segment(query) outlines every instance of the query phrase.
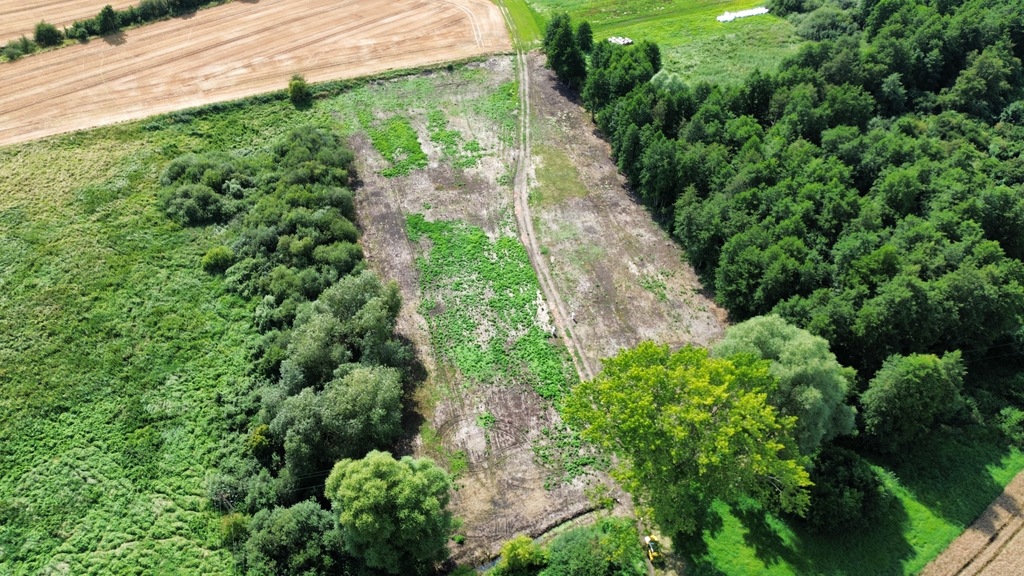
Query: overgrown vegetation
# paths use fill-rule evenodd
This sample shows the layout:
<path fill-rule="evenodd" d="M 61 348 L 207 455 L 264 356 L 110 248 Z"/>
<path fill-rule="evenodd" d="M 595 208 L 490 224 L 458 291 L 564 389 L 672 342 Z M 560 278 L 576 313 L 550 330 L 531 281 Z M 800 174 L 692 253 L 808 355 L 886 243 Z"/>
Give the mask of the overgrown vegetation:
<path fill-rule="evenodd" d="M 394 439 L 395 410 L 410 388 L 406 369 L 367 366 L 373 355 L 404 366 L 403 345 L 393 341 L 386 319 L 396 302 L 394 291 L 364 272 L 349 192 L 341 186 L 349 162 L 327 125 L 349 132 L 359 128 L 356 111 L 369 102 L 388 107 L 388 88 L 433 90 L 421 75 L 382 86 L 360 81 L 317 87 L 319 97 L 308 110 L 297 111 L 281 92 L 0 149 L 0 278 L 6 298 L 0 299 L 0 438 L 0 572 L 67 570 L 73 573 L 229 573 L 241 567 L 281 574 L 361 566 L 340 544 L 336 513 L 325 508 L 322 485 L 333 461 L 317 469 L 318 452 L 305 460 L 303 450 L 319 442 L 353 458 Z M 340 372 L 304 370 L 319 357 L 344 361 Z M 347 299 L 328 289 L 343 280 L 361 296 Z M 281 393 L 281 385 L 304 387 L 307 377 L 319 383 L 295 394 Z M 318 346 L 343 330 L 355 339 Z M 480 82 L 479 71 L 469 67 L 452 72 Z M 311 122 L 320 126 L 288 136 L 291 129 Z M 349 444 L 335 444 L 333 434 L 352 434 Z M 358 438 L 367 429 L 383 433 Z"/>
<path fill-rule="evenodd" d="M 501 555 L 494 568 L 486 573 L 490 576 L 603 576 L 611 573 L 620 576 L 639 576 L 647 573 L 639 538 L 633 520 L 626 518 L 601 517 L 594 525 L 569 529 L 557 535 L 543 547 L 521 534 L 502 545 Z"/>

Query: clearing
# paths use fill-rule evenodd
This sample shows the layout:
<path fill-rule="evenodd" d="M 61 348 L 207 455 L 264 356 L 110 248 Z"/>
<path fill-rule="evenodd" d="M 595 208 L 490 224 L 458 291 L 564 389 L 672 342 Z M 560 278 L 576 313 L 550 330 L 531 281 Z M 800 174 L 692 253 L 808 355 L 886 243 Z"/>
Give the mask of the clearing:
<path fill-rule="evenodd" d="M 36 24 L 43 20 L 60 28 L 70 25 L 75 21 L 95 17 L 105 4 L 110 4 L 115 10 L 122 10 L 138 2 L 131 0 L 22 0 L 16 2 L 6 2 L 0 6 L 0 43 L 5 43 L 9 40 L 17 38 L 23 35 L 32 39 Z"/>
<path fill-rule="evenodd" d="M 201 11 L 192 16 L 163 21 L 90 42 L 28 57 L 4 65 L 6 88 L 0 96 L 0 145 L 40 138 L 49 135 L 149 116 L 154 114 L 283 89 L 293 74 L 302 74 L 311 82 L 366 76 L 387 70 L 411 68 L 509 50 L 511 46 L 498 7 L 486 0 L 401 0 L 384 3 L 367 0 L 308 0 L 262 0 L 257 3 L 237 2 Z"/>

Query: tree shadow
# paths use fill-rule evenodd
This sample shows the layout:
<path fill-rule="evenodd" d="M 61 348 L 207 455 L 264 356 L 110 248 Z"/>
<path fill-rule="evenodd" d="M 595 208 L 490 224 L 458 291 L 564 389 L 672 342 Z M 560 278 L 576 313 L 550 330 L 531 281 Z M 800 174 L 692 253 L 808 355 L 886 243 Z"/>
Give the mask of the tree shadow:
<path fill-rule="evenodd" d="M 409 351 L 409 359 L 401 368 L 404 373 L 404 379 L 402 401 L 403 410 L 401 422 L 401 434 L 395 443 L 394 450 L 395 456 L 413 455 L 415 446 L 415 440 L 426 419 L 415 409 L 416 403 L 415 395 L 420 386 L 424 384 L 428 375 L 426 368 L 415 353 L 413 342 L 403 335 L 395 334 L 395 338 L 401 342 Z"/>
<path fill-rule="evenodd" d="M 916 551 L 904 535 L 910 518 L 902 502 L 893 495 L 883 501 L 881 515 L 866 529 L 851 530 L 838 525 L 829 533 L 821 533 L 799 519 L 790 519 L 788 523 L 793 527 L 796 537 L 795 552 L 802 563 L 796 573 L 808 573 L 859 576 L 863 574 L 903 574 L 904 563 L 915 555 Z"/>
<path fill-rule="evenodd" d="M 1009 451 L 1004 439 L 997 432 L 977 426 L 970 426 L 960 430 L 946 429 L 932 434 L 910 450 L 896 455 L 878 455 L 869 459 L 876 461 L 893 471 L 903 486 L 931 511 L 952 523 L 968 527 L 1005 489 L 993 479 L 989 471 L 989 466 L 998 466 Z M 1015 507 L 1011 500 L 1004 505 Z"/>
<path fill-rule="evenodd" d="M 110 45 L 115 46 L 120 46 L 126 43 L 127 39 L 123 31 L 119 31 L 114 33 L 103 36 L 101 38 L 104 42 Z"/>

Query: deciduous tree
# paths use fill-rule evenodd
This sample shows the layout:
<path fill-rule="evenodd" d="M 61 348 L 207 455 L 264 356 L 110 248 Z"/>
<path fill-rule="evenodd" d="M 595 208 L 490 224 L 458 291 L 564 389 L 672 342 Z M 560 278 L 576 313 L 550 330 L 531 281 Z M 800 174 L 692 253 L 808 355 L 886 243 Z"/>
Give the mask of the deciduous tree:
<path fill-rule="evenodd" d="M 825 339 L 790 324 L 778 315 L 756 317 L 731 327 L 726 332 L 724 339 L 714 347 L 714 356 L 727 357 L 741 353 L 752 354 L 771 361 L 770 372 L 779 379 L 778 389 L 767 398 L 783 415 L 797 417 L 794 436 L 802 454 L 813 455 L 822 443 L 840 435 L 850 434 L 854 428 L 854 409 L 845 402 L 856 376 L 854 370 L 840 365 Z"/>
<path fill-rule="evenodd" d="M 397 461 L 387 452 L 372 451 L 362 460 L 345 459 L 336 464 L 326 483 L 325 494 L 332 502 L 335 510 L 339 514 L 344 546 L 349 553 L 365 562 L 368 567 L 389 574 L 426 574 L 436 563 L 447 557 L 446 543 L 452 530 L 451 515 L 446 508 L 449 501 L 451 485 L 448 475 L 430 460 L 407 457 Z"/>
<path fill-rule="evenodd" d="M 791 436 L 796 418 L 781 416 L 767 400 L 777 387 L 777 380 L 769 373 L 769 363 L 744 354 L 731 358 L 709 358 L 706 350 L 686 346 L 674 354 L 666 347 L 646 342 L 606 360 L 602 372 L 593 380 L 579 384 L 565 400 L 564 412 L 569 421 L 582 431 L 582 436 L 619 456 L 618 477 L 640 502 L 650 507 L 662 528 L 672 534 L 697 530 L 710 502 L 716 498 L 731 503 L 748 496 L 799 514 L 807 507 L 809 478 Z"/>

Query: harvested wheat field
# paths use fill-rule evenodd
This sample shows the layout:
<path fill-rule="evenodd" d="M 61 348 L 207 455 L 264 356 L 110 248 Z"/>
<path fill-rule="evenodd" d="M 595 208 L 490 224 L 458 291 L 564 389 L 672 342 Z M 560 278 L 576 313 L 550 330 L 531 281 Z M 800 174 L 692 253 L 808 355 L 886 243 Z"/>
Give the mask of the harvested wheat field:
<path fill-rule="evenodd" d="M 48 52 L 3 65 L 4 90 L 0 97 L 0 145 L 22 141 L 285 88 L 290 77 L 298 72 L 311 82 L 363 76 L 392 69 L 402 69 L 510 50 L 510 43 L 498 7 L 486 0 L 396 0 L 388 3 L 369 0 L 262 0 L 255 2 L 235 2 L 80 45 Z"/>
<path fill-rule="evenodd" d="M 925 576 L 1010 576 L 1024 573 L 1024 473 L 1021 473 L 1009 484 L 1004 491 L 974 523 L 937 558 L 926 566 L 920 575 Z"/>
<path fill-rule="evenodd" d="M 91 18 L 97 15 L 104 5 L 109 4 L 115 9 L 121 10 L 139 2 L 137 0 L 20 0 L 0 3 L 0 44 L 23 35 L 31 38 L 36 24 L 43 20 L 60 28 L 71 24 L 75 21 Z"/>

